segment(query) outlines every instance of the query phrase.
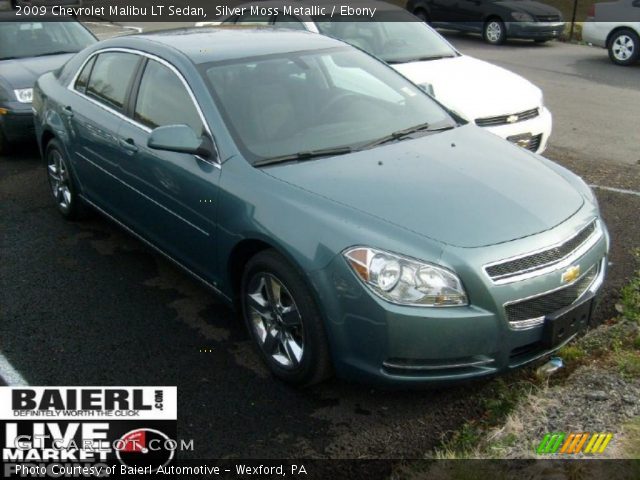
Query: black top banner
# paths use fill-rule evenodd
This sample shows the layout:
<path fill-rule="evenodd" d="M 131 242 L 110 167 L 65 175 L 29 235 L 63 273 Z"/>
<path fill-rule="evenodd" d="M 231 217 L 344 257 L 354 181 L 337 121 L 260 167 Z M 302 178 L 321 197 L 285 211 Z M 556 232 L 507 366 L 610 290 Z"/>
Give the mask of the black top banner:
<path fill-rule="evenodd" d="M 77 17 L 112 22 L 219 22 L 261 24 L 280 22 L 305 22 L 334 21 L 361 22 L 397 22 L 426 21 L 437 26 L 483 23 L 496 18 L 505 23 L 552 28 L 566 22 L 577 21 L 616 22 L 640 22 L 640 0 L 620 0 L 603 4 L 590 0 L 520 0 L 511 2 L 487 0 L 305 0 L 227 0 L 8 0 L 12 8 L 0 13 L 0 21 L 69 20 Z"/>

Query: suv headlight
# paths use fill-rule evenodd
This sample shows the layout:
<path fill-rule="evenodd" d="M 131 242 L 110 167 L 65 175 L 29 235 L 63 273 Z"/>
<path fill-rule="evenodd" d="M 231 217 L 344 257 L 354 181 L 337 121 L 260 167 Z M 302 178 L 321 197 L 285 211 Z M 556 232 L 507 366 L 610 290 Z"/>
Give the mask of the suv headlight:
<path fill-rule="evenodd" d="M 29 88 L 25 89 L 22 89 L 14 90 L 17 100 L 21 103 L 32 103 L 33 95 L 33 88 Z"/>
<path fill-rule="evenodd" d="M 456 274 L 444 268 L 414 259 L 372 248 L 362 247 L 355 247 L 345 250 L 343 255 L 355 273 L 366 286 L 383 299 L 396 304 L 428 307 L 463 306 L 468 304 L 468 299 L 461 282 Z"/>

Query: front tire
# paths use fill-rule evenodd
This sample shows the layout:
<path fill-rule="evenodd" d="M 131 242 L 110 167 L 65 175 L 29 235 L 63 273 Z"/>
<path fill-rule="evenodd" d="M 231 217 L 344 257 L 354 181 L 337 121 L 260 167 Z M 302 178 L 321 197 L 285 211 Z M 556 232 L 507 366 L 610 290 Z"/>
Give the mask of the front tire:
<path fill-rule="evenodd" d="M 49 183 L 52 195 L 58 210 L 66 219 L 73 220 L 78 220 L 86 217 L 87 212 L 87 208 L 77 194 L 77 189 L 69 163 L 60 144 L 57 140 L 51 140 L 47 145 L 45 151 L 45 156 Z"/>
<path fill-rule="evenodd" d="M 498 45 L 503 44 L 506 40 L 506 28 L 504 23 L 500 19 L 496 18 L 491 18 L 485 22 L 483 30 L 483 37 L 486 42 L 493 45 Z"/>
<path fill-rule="evenodd" d="M 241 299 L 243 316 L 250 335 L 261 356 L 273 374 L 287 383 L 294 385 L 310 385 L 318 383 L 330 376 L 331 370 L 331 361 L 322 317 L 312 295 L 303 278 L 291 265 L 288 261 L 274 250 L 265 250 L 254 256 L 246 265 L 242 280 Z"/>
<path fill-rule="evenodd" d="M 608 50 L 611 61 L 618 65 L 627 66 L 634 64 L 640 57 L 640 38 L 633 30 L 627 29 L 623 29 L 614 33 L 609 42 Z"/>

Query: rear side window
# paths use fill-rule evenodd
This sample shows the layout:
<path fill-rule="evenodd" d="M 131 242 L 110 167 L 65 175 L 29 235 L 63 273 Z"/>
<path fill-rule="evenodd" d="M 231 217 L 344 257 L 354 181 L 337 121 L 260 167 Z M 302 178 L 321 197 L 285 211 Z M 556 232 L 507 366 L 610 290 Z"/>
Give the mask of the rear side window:
<path fill-rule="evenodd" d="M 111 107 L 119 110 L 123 109 L 125 99 L 133 76 L 139 61 L 139 57 L 133 54 L 118 52 L 106 52 L 98 55 L 90 75 L 86 93 L 91 96 Z"/>
<path fill-rule="evenodd" d="M 174 72 L 157 61 L 149 60 L 146 66 L 140 85 L 134 113 L 134 119 L 150 128 L 168 125 L 185 124 L 189 126 L 198 134 L 203 134 L 203 125 L 196 107 L 184 85 Z"/>
<path fill-rule="evenodd" d="M 77 78 L 75 84 L 75 89 L 79 91 L 84 93 L 87 85 L 92 68 L 95 62 L 96 57 L 94 56 L 87 62 Z"/>

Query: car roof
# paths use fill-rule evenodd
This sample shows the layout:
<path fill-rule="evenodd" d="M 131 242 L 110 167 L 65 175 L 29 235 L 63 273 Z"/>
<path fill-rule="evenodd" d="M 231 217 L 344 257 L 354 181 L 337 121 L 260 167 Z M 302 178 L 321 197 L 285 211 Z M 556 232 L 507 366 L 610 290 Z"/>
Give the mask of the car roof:
<path fill-rule="evenodd" d="M 246 26 L 216 27 L 177 29 L 119 37 L 114 43 L 118 42 L 122 46 L 138 47 L 138 40 L 145 40 L 176 49 L 191 59 L 195 64 L 260 56 L 272 54 L 281 54 L 299 51 L 316 50 L 339 47 L 347 47 L 345 43 L 335 39 L 300 30 L 279 30 L 269 27 Z M 107 41 L 105 45 L 113 42 Z"/>

